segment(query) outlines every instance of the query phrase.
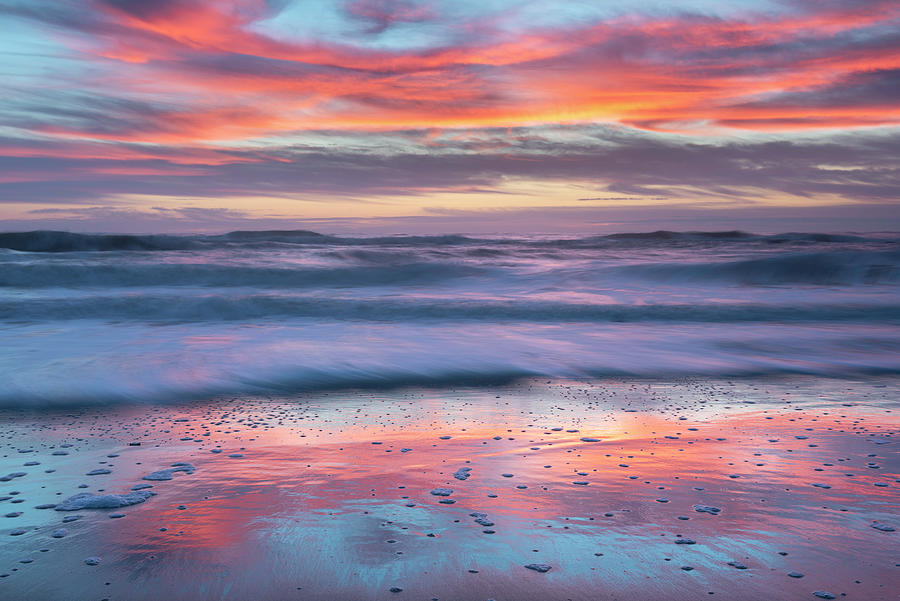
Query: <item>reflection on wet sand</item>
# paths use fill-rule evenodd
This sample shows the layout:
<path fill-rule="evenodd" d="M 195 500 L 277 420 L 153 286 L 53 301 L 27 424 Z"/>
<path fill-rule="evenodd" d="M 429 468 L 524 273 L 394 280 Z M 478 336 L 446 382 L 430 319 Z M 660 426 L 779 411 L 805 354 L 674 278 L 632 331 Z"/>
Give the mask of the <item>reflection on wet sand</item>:
<path fill-rule="evenodd" d="M 2 414 L 3 472 L 27 471 L 27 475 L 2 484 L 3 512 L 24 512 L 6 520 L 0 563 L 0 597 L 14 599 L 451 599 L 455 600 L 636 599 L 814 599 L 815 591 L 864 600 L 894 599 L 897 568 L 898 461 L 895 447 L 897 381 L 854 382 L 796 378 L 784 381 L 661 383 L 633 382 L 527 382 L 508 388 L 331 393 L 303 399 L 223 400 L 173 407 L 131 407 L 38 415 L 8 411 Z M 35 508 L 83 492 L 125 492 L 141 482 L 158 494 L 143 503 L 112 510 L 82 510 L 61 539 L 50 538 L 67 513 Z M 172 473 L 172 480 L 147 482 L 140 478 L 177 462 L 191 462 L 197 471 Z M 98 466 L 110 470 L 109 475 L 85 476 Z M 533 563 L 551 566 L 546 572 L 524 567 Z M 84 565 L 86 557 L 100 558 L 99 566 Z"/>

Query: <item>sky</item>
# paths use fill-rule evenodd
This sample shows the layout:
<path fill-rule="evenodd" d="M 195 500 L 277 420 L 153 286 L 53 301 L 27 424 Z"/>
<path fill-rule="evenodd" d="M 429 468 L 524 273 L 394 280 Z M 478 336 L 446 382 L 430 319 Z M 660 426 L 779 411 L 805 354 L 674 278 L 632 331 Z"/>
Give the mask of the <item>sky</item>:
<path fill-rule="evenodd" d="M 753 231 L 900 231 L 900 4 L 893 0 L 659 0 L 653 1 L 469 0 L 0 0 L 0 230 L 55 229 L 101 232 L 199 232 L 292 227 L 339 232 L 596 232 L 656 229 L 745 229 Z"/>

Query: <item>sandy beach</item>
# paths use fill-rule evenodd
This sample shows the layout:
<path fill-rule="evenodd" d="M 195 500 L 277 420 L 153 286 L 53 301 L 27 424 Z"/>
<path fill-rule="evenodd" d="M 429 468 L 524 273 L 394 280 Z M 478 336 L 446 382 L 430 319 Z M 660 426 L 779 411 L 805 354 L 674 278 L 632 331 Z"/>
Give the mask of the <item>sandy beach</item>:
<path fill-rule="evenodd" d="M 126 405 L 48 410 L 3 409 L 0 415 L 3 529 L 0 551 L 0 597 L 7 599 L 119 600 L 285 599 L 593 600 L 610 599 L 679 600 L 714 598 L 734 600 L 843 598 L 873 601 L 897 598 L 899 461 L 896 449 L 900 380 L 890 377 L 857 380 L 793 377 L 780 379 L 696 380 L 525 380 L 502 387 L 336 391 L 283 398 L 220 399 L 169 406 Z M 102 496 L 99 504 L 134 503 L 117 508 L 76 508 Z"/>

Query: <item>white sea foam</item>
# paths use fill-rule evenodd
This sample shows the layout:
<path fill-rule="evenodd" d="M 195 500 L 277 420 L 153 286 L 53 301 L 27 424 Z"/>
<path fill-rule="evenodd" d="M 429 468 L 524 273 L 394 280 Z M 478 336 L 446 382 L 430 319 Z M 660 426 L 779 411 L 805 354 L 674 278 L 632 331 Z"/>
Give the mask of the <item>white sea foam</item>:
<path fill-rule="evenodd" d="M 113 494 L 97 495 L 90 493 L 83 493 L 77 494 L 66 499 L 54 507 L 58 511 L 72 511 L 86 509 L 113 509 L 141 503 L 145 501 L 156 493 L 148 491 L 135 491 L 125 494 Z"/>

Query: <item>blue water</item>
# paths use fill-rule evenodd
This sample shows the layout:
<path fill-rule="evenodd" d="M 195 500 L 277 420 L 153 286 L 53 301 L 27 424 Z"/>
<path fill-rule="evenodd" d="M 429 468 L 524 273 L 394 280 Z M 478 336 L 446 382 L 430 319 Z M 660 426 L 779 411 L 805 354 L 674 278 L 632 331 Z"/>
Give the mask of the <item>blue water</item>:
<path fill-rule="evenodd" d="M 233 232 L 218 236 L 98 236 L 54 232 L 0 233 L 0 405 L 178 401 L 215 395 L 286 393 L 325 388 L 496 381 L 523 376 L 594 377 L 630 375 L 653 377 L 803 373 L 839 376 L 876 372 L 900 372 L 900 235 L 787 234 L 762 236 L 739 232 L 622 234 L 586 237 L 475 238 L 459 236 L 334 237 L 303 231 Z"/>

